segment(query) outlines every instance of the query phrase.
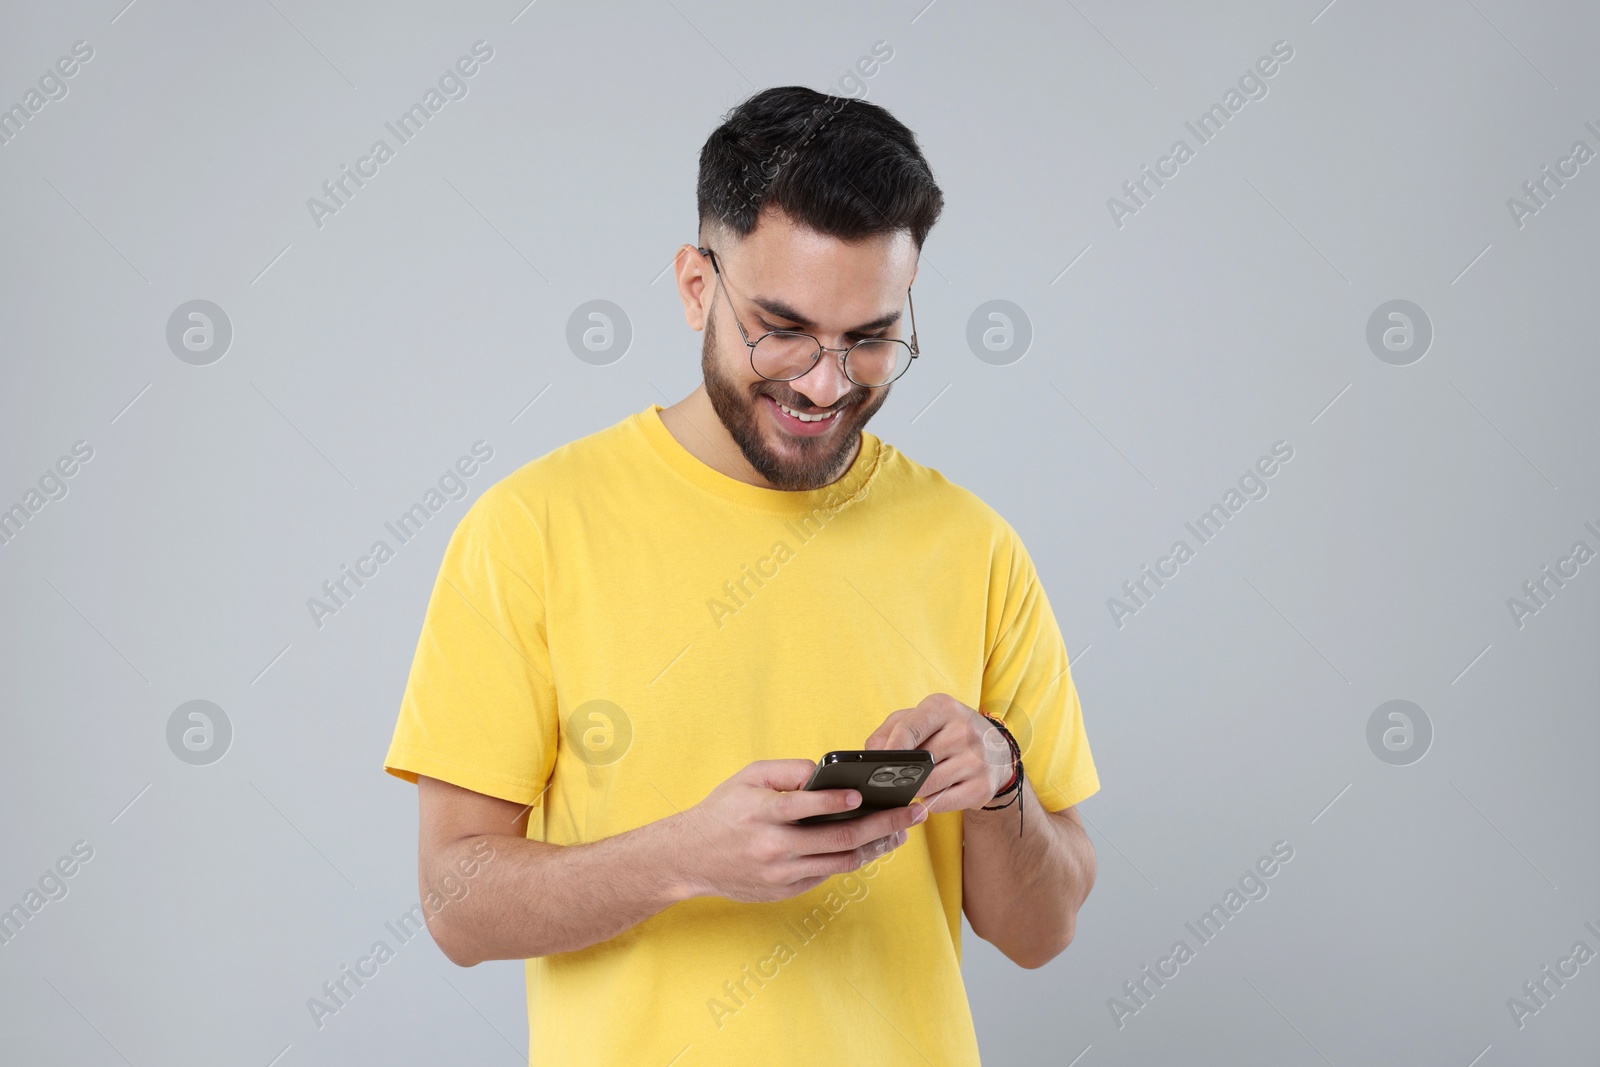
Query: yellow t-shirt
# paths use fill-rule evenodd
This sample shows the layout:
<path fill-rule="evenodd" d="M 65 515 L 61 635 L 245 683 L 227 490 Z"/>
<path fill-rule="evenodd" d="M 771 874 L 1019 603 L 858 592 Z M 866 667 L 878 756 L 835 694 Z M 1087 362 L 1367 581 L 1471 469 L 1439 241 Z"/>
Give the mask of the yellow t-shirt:
<path fill-rule="evenodd" d="M 1027 776 L 1047 811 L 1073 806 L 1099 789 L 1062 637 L 1030 558 L 1013 528 L 978 497 L 863 430 L 857 459 L 842 479 L 817 491 L 787 492 L 742 483 L 710 468 L 677 443 L 654 406 L 529 462 L 487 490 L 454 530 L 431 596 L 385 768 L 408 782 L 422 774 L 533 808 L 527 836 L 564 846 L 609 837 L 687 809 L 749 762 L 859 748 L 888 715 L 939 691 L 1005 720 L 1023 747 Z M 908 843 L 872 864 L 782 902 L 744 903 L 704 896 L 676 904 L 606 942 L 526 962 L 533 1065 L 810 1064 L 847 1056 L 851 1063 L 973 1065 L 980 1061 L 961 973 L 962 812 L 945 812 L 910 830 Z"/>

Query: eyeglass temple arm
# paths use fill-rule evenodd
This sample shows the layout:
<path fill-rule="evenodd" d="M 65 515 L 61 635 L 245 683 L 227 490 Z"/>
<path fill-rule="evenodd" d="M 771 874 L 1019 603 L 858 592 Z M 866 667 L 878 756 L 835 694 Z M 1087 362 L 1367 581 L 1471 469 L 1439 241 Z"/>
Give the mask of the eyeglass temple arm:
<path fill-rule="evenodd" d="M 910 287 L 908 286 L 907 294 L 908 306 L 912 324 L 912 328 L 910 340 L 910 347 L 913 357 L 919 354 L 916 331 L 914 323 L 914 304 L 912 300 Z"/>
<path fill-rule="evenodd" d="M 914 322 L 914 303 L 912 299 L 910 286 L 907 291 L 908 306 L 913 327 L 910 338 L 910 346 L 913 356 L 920 354 Z M 720 269 L 717 263 L 716 258 L 709 248 L 697 247 L 697 251 L 703 256 L 710 258 L 715 273 L 720 276 Z"/>

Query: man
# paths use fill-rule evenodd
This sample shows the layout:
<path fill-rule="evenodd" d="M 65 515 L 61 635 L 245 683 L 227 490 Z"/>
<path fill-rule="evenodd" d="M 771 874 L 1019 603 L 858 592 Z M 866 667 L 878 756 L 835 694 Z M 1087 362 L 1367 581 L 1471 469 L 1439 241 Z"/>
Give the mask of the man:
<path fill-rule="evenodd" d="M 675 276 L 689 326 L 703 331 L 703 386 L 667 409 L 657 404 L 531 461 L 485 492 L 454 531 L 427 612 L 385 769 L 420 786 L 419 876 L 425 900 L 456 888 L 427 918 L 432 936 L 454 963 L 526 958 L 533 1064 L 636 1065 L 874 1063 L 978 1064 L 978 1049 L 959 968 L 961 917 L 1020 966 L 1037 968 L 1064 950 L 1094 879 L 1094 851 L 1072 806 L 1099 789 L 1064 644 L 1031 560 L 1014 529 L 978 498 L 863 429 L 919 350 L 909 295 L 920 249 L 943 201 L 911 132 L 879 106 L 792 87 L 761 91 L 731 112 L 702 148 L 698 186 L 701 243 L 678 250 Z M 858 790 L 802 790 L 822 753 L 848 748 L 928 750 L 937 762 L 913 805 L 807 826 L 793 820 L 857 806 Z M 998 808 L 1016 769 L 1010 747 L 985 714 L 1002 721 L 1022 752 L 1021 801 Z"/>

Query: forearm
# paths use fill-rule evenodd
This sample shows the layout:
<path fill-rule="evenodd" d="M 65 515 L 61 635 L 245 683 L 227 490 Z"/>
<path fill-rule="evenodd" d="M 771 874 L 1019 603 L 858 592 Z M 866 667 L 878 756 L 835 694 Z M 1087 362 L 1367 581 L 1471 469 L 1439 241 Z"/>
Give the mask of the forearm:
<path fill-rule="evenodd" d="M 975 933 L 997 947 L 1020 966 L 1039 967 L 1061 952 L 1074 937 L 1076 914 L 1095 882 L 1095 852 L 1075 813 L 1056 816 L 1044 810 L 1030 784 L 1025 782 L 1019 803 L 1026 805 L 1022 837 L 1018 837 L 1018 814 L 1016 806 L 994 811 L 968 809 L 964 811 L 963 909 Z"/>
<path fill-rule="evenodd" d="M 425 892 L 438 889 L 448 875 L 465 882 L 468 890 L 426 917 L 430 931 L 447 957 L 462 967 L 493 959 L 524 959 L 580 949 L 610 939 L 696 892 L 680 858 L 684 855 L 681 820 L 674 816 L 595 842 L 565 846 L 498 834 L 464 837 L 430 855 L 420 873 Z M 471 878 L 461 879 L 456 864 L 476 848 L 482 854 L 484 842 L 495 851 Z"/>

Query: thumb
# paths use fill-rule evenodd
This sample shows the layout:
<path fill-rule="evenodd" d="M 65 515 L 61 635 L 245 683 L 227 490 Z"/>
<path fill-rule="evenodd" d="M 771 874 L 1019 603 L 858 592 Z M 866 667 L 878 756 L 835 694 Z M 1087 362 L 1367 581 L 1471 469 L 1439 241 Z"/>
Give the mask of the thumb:
<path fill-rule="evenodd" d="M 760 760 L 748 764 L 738 776 L 747 784 L 780 791 L 791 791 L 801 789 L 809 779 L 816 766 L 814 761 L 807 759 Z"/>

